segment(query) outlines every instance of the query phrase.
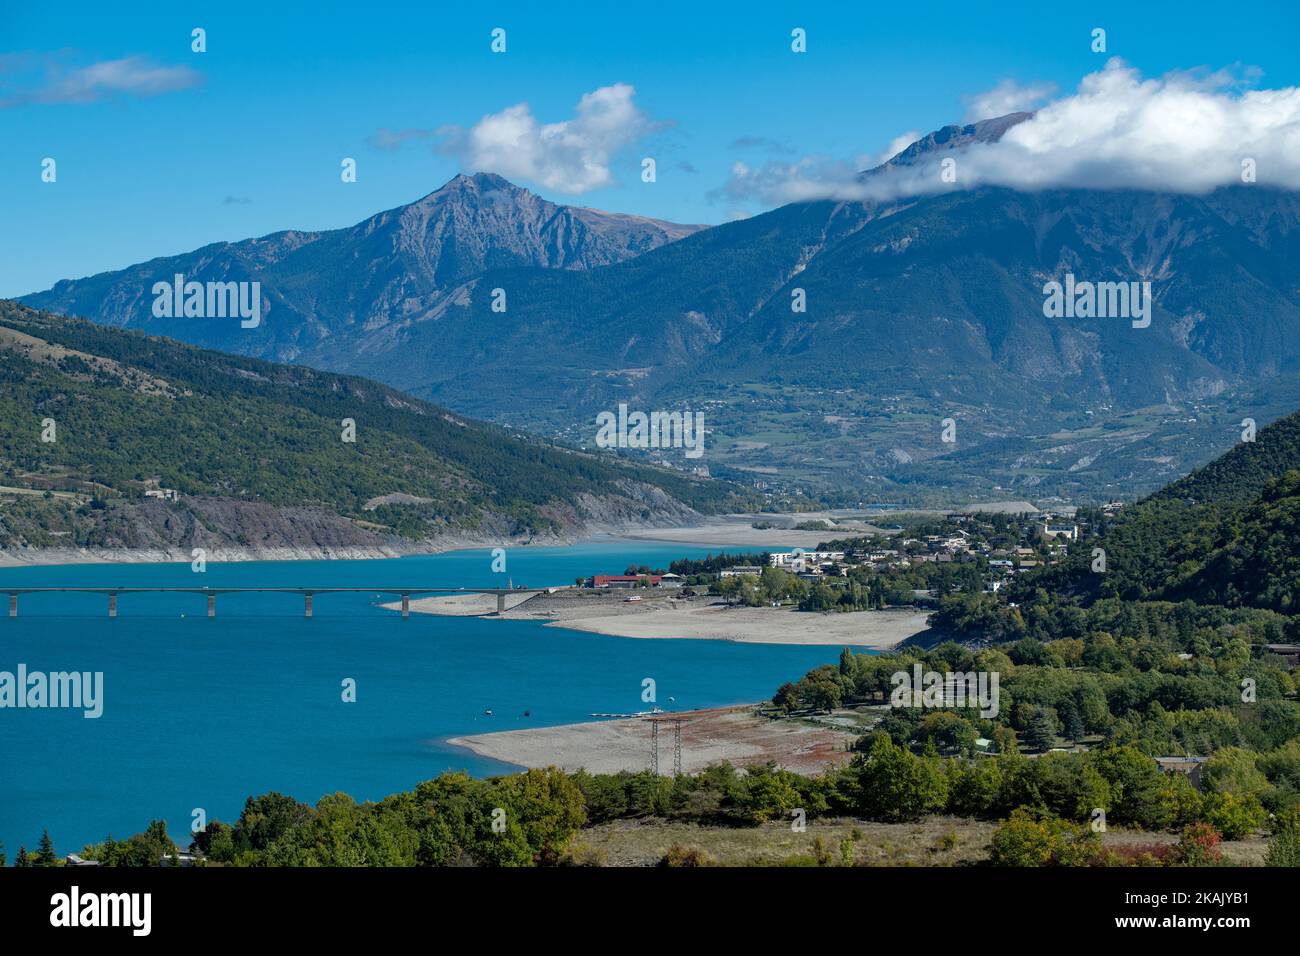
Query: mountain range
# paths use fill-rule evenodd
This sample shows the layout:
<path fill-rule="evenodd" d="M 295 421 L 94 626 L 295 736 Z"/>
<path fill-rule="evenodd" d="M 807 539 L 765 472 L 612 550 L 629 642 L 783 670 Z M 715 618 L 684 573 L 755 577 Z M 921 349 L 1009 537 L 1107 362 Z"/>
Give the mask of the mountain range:
<path fill-rule="evenodd" d="M 583 444 L 592 442 L 598 413 L 618 407 L 705 410 L 711 473 L 766 487 L 807 490 L 843 504 L 872 497 L 924 502 L 1020 497 L 1082 501 L 1137 497 L 1202 464 L 1232 442 L 1247 416 L 1261 426 L 1300 405 L 1300 195 L 1248 184 L 1199 196 L 1130 191 L 959 189 L 885 203 L 853 200 L 803 201 L 709 229 L 554 205 L 492 175 L 459 176 L 434 194 L 346 229 L 224 243 L 86 279 L 65 281 L 23 300 L 35 306 L 247 355 L 367 376 L 463 413 Z M 230 320 L 155 318 L 150 288 L 178 273 L 190 280 L 260 280 L 267 307 L 261 327 L 246 330 Z M 1044 314 L 1044 284 L 1068 274 L 1089 282 L 1150 282 L 1153 302 L 1150 327 L 1136 328 L 1125 318 L 1051 318 Z M 996 139 L 1028 114 L 1016 114 L 976 124 L 946 127 L 920 140 L 866 177 Z"/>

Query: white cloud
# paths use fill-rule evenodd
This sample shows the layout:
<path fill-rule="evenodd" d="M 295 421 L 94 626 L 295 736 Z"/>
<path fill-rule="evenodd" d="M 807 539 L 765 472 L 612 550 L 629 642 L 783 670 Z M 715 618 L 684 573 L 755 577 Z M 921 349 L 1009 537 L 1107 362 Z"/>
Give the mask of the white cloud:
<path fill-rule="evenodd" d="M 1023 86 L 1010 79 L 1004 79 L 991 90 L 965 98 L 967 106 L 964 122 L 971 123 L 1016 112 L 1031 111 L 1048 100 L 1056 90 L 1055 83 L 1042 83 Z"/>
<path fill-rule="evenodd" d="M 202 82 L 202 75 L 188 66 L 160 66 L 140 55 L 101 62 L 70 70 L 53 60 L 46 60 L 41 80 L 0 100 L 0 106 L 11 106 L 32 103 L 90 103 L 112 95 L 151 96 L 193 87 Z"/>
<path fill-rule="evenodd" d="M 658 129 L 634 103 L 635 89 L 621 82 L 583 95 L 572 119 L 546 124 L 539 123 L 527 103 L 520 103 L 493 114 L 486 115 L 468 130 L 450 127 L 439 131 L 448 138 L 442 149 L 455 153 L 468 172 L 494 172 L 513 180 L 527 180 L 562 193 L 578 194 L 613 184 L 614 178 L 610 166 L 613 155 Z"/>
<path fill-rule="evenodd" d="M 756 167 L 738 161 L 732 164 L 731 178 L 719 192 L 729 200 L 740 201 L 756 199 L 766 205 L 779 205 L 792 202 L 832 198 L 841 193 L 850 193 L 857 188 L 858 164 L 845 161 L 839 161 L 825 156 L 809 156 L 793 162 L 769 162 Z"/>
<path fill-rule="evenodd" d="M 891 140 L 885 150 L 875 158 L 871 165 L 880 165 L 890 160 L 922 137 L 921 133 L 913 130 L 903 133 Z M 864 167 L 868 164 L 863 163 Z"/>
<path fill-rule="evenodd" d="M 1242 161 L 1255 160 L 1259 184 L 1300 190 L 1300 88 L 1246 89 L 1241 77 L 1228 73 L 1180 72 L 1149 80 L 1119 59 L 1112 59 L 1103 69 L 1084 77 L 1076 91 L 1040 106 L 1033 117 L 1010 128 L 997 143 L 977 143 L 863 179 L 850 164 L 813 156 L 791 163 L 770 163 L 758 168 L 738 166 L 723 191 L 733 200 L 745 198 L 771 204 L 818 198 L 858 199 L 883 201 L 956 188 L 996 185 L 1028 190 L 1051 188 L 1126 188 L 1197 194 L 1241 181 Z M 951 186 L 940 181 L 940 158 L 956 158 L 957 184 Z"/>

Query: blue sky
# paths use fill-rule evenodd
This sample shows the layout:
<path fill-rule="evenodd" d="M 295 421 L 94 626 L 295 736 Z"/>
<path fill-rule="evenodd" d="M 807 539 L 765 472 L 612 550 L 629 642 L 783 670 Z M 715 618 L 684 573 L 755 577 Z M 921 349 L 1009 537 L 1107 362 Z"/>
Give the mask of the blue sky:
<path fill-rule="evenodd" d="M 205 245 L 292 228 L 342 227 L 435 190 L 473 159 L 446 128 L 473 129 L 485 117 L 522 103 L 540 125 L 571 120 L 583 95 L 622 83 L 635 89 L 636 130 L 607 157 L 609 183 L 579 192 L 510 175 L 549 199 L 688 222 L 715 222 L 763 208 L 770 200 L 725 190 L 739 161 L 751 166 L 818 156 L 849 164 L 879 155 L 900 134 L 962 121 L 975 97 L 1009 80 L 1023 88 L 1046 83 L 1067 94 L 1114 54 L 1148 77 L 1191 68 L 1257 68 L 1256 84 L 1273 89 L 1300 84 L 1300 14 L 1295 3 L 1253 3 L 1242 10 L 1207 4 L 903 4 L 564 4 L 564 15 L 537 16 L 537 5 L 348 4 L 102 4 L 21 4 L 0 0 L 0 206 L 0 297 L 38 291 L 61 278 L 78 277 Z M 394 150 L 376 146 L 379 131 L 422 131 Z M 648 185 L 639 178 L 641 157 L 656 157 L 659 180 Z M 493 27 L 507 29 L 507 53 L 495 56 L 489 48 Z M 790 30 L 807 29 L 808 53 L 791 53 Z M 340 182 L 341 158 L 357 159 L 357 183 Z M 1090 30 L 1107 30 L 1107 56 L 1091 52 Z M 207 53 L 190 50 L 193 27 L 207 30 Z M 57 161 L 57 183 L 41 182 L 41 160 Z"/>

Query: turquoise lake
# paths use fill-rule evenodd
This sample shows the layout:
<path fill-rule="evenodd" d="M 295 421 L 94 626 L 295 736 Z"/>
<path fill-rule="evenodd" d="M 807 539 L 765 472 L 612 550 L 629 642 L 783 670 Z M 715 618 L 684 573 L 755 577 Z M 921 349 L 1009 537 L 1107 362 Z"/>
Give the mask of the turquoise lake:
<path fill-rule="evenodd" d="M 458 735 L 582 721 L 593 713 L 642 711 L 641 681 L 655 678 L 661 708 L 681 710 L 756 701 L 815 666 L 838 660 L 839 647 L 744 645 L 720 641 L 623 639 L 547 627 L 540 622 L 442 618 L 413 613 L 408 620 L 379 606 L 393 597 L 363 594 L 316 595 L 310 621 L 296 595 L 222 595 L 210 620 L 203 595 L 120 595 L 116 620 L 107 618 L 107 598 L 99 595 L 22 595 L 17 619 L 0 616 L 0 671 L 103 671 L 103 716 L 87 720 L 80 710 L 0 708 L 0 837 L 11 864 L 20 845 L 32 850 L 46 827 L 61 855 L 111 835 L 123 839 L 161 817 L 178 844 L 188 844 L 192 810 L 202 808 L 209 819 L 235 820 L 247 796 L 275 789 L 311 803 L 335 790 L 375 800 L 453 768 L 484 776 L 516 769 L 443 742 Z M 194 574 L 187 563 L 0 568 L 0 615 L 8 614 L 4 586 L 287 586 L 292 587 L 503 586 L 486 550 L 386 560 L 209 564 L 205 574 Z M 621 572 L 630 563 L 666 566 L 673 559 L 726 550 L 624 541 L 559 548 L 511 548 L 507 577 L 530 587 L 571 584 L 578 575 Z M 356 680 L 357 702 L 343 703 L 341 681 Z"/>

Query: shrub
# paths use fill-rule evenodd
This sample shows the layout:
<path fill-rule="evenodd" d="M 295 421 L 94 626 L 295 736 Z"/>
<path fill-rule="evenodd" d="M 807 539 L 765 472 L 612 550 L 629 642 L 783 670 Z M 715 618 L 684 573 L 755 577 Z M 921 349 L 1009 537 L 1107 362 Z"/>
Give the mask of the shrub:
<path fill-rule="evenodd" d="M 1222 852 L 1217 848 L 1222 836 L 1216 828 L 1207 823 L 1200 823 L 1185 827 L 1170 859 L 1171 865 L 1192 866 L 1214 866 L 1222 863 Z"/>
<path fill-rule="evenodd" d="M 1052 816 L 1037 815 L 1020 807 L 996 830 L 991 844 L 989 862 L 997 866 L 1035 867 L 1040 866 L 1078 866 L 1091 864 L 1097 857 L 1100 847 L 1099 836 L 1086 825 L 1076 825 Z"/>
<path fill-rule="evenodd" d="M 706 852 L 698 848 L 674 844 L 669 849 L 663 858 L 659 861 L 658 866 L 663 867 L 702 867 L 715 865 L 715 860 Z"/>

